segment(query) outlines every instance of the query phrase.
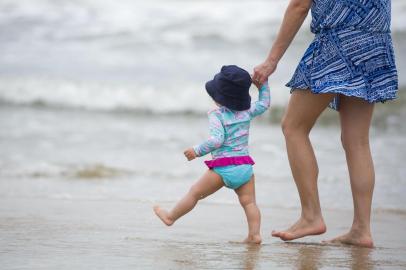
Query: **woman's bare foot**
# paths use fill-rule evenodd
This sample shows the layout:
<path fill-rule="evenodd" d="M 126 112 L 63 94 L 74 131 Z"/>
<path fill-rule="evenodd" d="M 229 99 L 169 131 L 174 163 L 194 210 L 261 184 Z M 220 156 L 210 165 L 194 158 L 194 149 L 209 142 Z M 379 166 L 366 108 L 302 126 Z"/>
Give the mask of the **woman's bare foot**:
<path fill-rule="evenodd" d="M 305 218 L 300 218 L 296 223 L 287 230 L 283 231 L 272 231 L 272 236 L 277 237 L 278 237 L 284 241 L 288 241 L 300 238 L 305 236 L 312 235 L 319 235 L 325 233 L 326 229 L 326 226 L 322 218 L 317 219 L 317 220 L 310 221 L 303 219 Z"/>
<path fill-rule="evenodd" d="M 261 244 L 262 240 L 261 236 L 259 234 L 257 235 L 248 236 L 243 242 L 243 243 L 250 244 Z"/>
<path fill-rule="evenodd" d="M 362 247 L 373 248 L 374 246 L 373 242 L 372 237 L 370 234 L 366 234 L 362 235 L 361 233 L 350 231 L 350 232 L 327 241 L 322 241 L 322 243 L 327 244 L 337 244 L 352 245 Z"/>
<path fill-rule="evenodd" d="M 162 209 L 158 206 L 154 206 L 153 209 L 155 213 L 162 221 L 162 222 L 168 226 L 171 226 L 174 222 L 174 220 L 170 219 L 167 211 Z"/>

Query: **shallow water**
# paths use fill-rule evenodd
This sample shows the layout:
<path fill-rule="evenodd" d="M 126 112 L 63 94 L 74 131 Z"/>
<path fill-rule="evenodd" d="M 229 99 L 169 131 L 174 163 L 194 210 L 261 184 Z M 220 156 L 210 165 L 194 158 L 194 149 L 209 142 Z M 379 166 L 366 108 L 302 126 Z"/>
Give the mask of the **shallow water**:
<path fill-rule="evenodd" d="M 155 202 L 170 207 L 206 169 L 201 159 L 188 163 L 182 155 L 183 149 L 203 140 L 207 134 L 207 118 L 179 115 L 165 116 L 152 116 L 129 113 L 109 113 L 2 105 L 0 109 L 0 226 L 0 260 L 4 269 L 87 269 L 91 268 L 152 269 L 267 269 L 271 268 L 286 269 L 397 269 L 406 267 L 403 255 L 406 249 L 403 225 L 406 220 L 405 179 L 406 172 L 402 162 L 406 159 L 404 130 L 402 123 L 388 124 L 384 129 L 376 127 L 372 129 L 371 140 L 377 176 L 374 200 L 373 229 L 377 249 L 369 250 L 340 247 L 320 247 L 320 240 L 345 232 L 352 220 L 351 196 L 344 155 L 339 143 L 339 129 L 336 125 L 316 126 L 311 135 L 319 159 L 320 175 L 319 181 L 320 197 L 329 231 L 326 236 L 303 239 L 307 244 L 285 244 L 269 237 L 271 229 L 287 227 L 298 215 L 299 200 L 290 172 L 280 129 L 263 118 L 253 122 L 250 141 L 252 155 L 256 161 L 255 167 L 258 205 L 262 209 L 264 245 L 258 248 L 229 242 L 242 240 L 246 232 L 245 218 L 233 192 L 224 188 L 203 202 L 191 213 L 171 228 L 165 228 L 153 214 L 151 208 Z"/>
<path fill-rule="evenodd" d="M 127 199 L 152 202 L 157 200 L 166 201 L 173 201 L 183 194 L 188 188 L 206 169 L 202 161 L 208 157 L 189 162 L 183 157 L 183 149 L 203 141 L 207 135 L 207 121 L 206 117 L 164 116 L 144 116 L 128 113 L 105 113 L 25 107 L 2 106 L 0 110 L 0 120 L 2 124 L 0 147 L 0 195 L 4 197 L 30 197 L 72 199 Z M 260 119 L 253 123 L 250 140 L 251 153 L 256 161 L 255 170 L 257 178 L 258 198 L 262 205 L 287 208 L 298 206 L 298 199 L 288 163 L 282 134 L 279 126 L 267 123 L 267 119 Z M 405 167 L 401 164 L 406 157 L 404 130 L 400 123 L 393 127 L 389 125 L 383 129 L 376 127 L 371 130 L 371 143 L 376 169 L 376 190 L 374 198 L 374 205 L 379 209 L 405 211 Z M 319 184 L 321 200 L 324 206 L 331 209 L 351 209 L 352 204 L 345 159 L 339 137 L 339 129 L 336 125 L 326 126 L 318 125 L 311 134 L 320 168 Z M 217 196 L 207 199 L 211 202 L 230 204 L 235 204 L 235 198 L 231 192 L 224 190 Z"/>

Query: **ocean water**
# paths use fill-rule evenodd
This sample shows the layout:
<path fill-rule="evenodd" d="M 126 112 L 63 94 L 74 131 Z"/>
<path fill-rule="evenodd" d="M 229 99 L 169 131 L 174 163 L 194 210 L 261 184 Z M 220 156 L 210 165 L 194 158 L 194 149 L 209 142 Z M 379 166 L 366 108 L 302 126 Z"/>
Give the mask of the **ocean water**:
<path fill-rule="evenodd" d="M 264 59 L 276 34 L 288 1 L 276 0 L 271 2 L 263 0 L 214 1 L 204 0 L 185 1 L 179 0 L 154 0 L 150 1 L 132 0 L 115 1 L 111 0 L 56 0 L 1 0 L 0 8 L 0 102 L 16 104 L 39 104 L 47 106 L 104 110 L 108 111 L 125 110 L 160 113 L 174 112 L 179 113 L 191 112 L 204 113 L 210 104 L 204 90 L 204 85 L 224 64 L 237 64 L 250 71 Z M 292 45 L 279 65 L 278 70 L 269 80 L 273 91 L 273 105 L 284 106 L 287 102 L 290 93 L 284 85 L 290 78 L 299 60 L 313 37 L 309 29 L 309 16 Z M 406 22 L 403 15 L 406 10 L 406 1 L 394 0 L 392 4 L 392 27 L 401 87 L 406 83 L 404 78 L 406 43 Z"/>
<path fill-rule="evenodd" d="M 100 112 L 60 109 L 11 106 L 1 106 L 0 111 L 0 119 L 2 126 L 0 133 L 0 198 L 12 197 L 78 200 L 84 199 L 97 200 L 132 200 L 151 203 L 162 202 L 174 202 L 182 196 L 207 168 L 203 162 L 209 156 L 188 162 L 183 155 L 183 150 L 204 140 L 207 136 L 207 117 L 174 115 L 152 117 L 124 112 Z M 250 152 L 256 161 L 255 170 L 257 181 L 257 195 L 259 203 L 264 206 L 279 208 L 297 208 L 300 204 L 288 163 L 282 132 L 278 125 L 269 124 L 265 117 L 253 123 L 250 138 Z M 376 209 L 392 211 L 406 211 L 405 186 L 406 169 L 402 162 L 406 159 L 405 140 L 406 125 L 393 127 L 389 126 L 384 128 L 376 127 L 371 130 L 371 143 L 376 169 L 376 182 L 374 205 Z M 319 187 L 322 204 L 327 209 L 352 209 L 352 204 L 350 188 L 344 153 L 341 146 L 339 128 L 333 126 L 317 126 L 311 135 L 320 166 Z M 233 192 L 225 188 L 205 201 L 209 202 L 234 205 L 238 203 Z"/>

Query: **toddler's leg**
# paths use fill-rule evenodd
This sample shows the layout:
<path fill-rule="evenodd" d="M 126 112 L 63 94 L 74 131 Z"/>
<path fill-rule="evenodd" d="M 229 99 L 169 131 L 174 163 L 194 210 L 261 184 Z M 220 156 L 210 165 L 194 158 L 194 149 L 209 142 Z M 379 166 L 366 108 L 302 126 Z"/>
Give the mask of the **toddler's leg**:
<path fill-rule="evenodd" d="M 259 209 L 256 204 L 255 193 L 255 178 L 253 174 L 250 181 L 234 191 L 237 193 L 241 205 L 244 209 L 247 219 L 249 231 L 248 236 L 244 242 L 251 243 L 260 244 L 262 240 L 260 234 L 260 226 L 261 218 Z"/>
<path fill-rule="evenodd" d="M 179 218 L 187 213 L 192 210 L 199 200 L 204 198 L 220 189 L 224 184 L 221 178 L 218 174 L 211 170 L 207 170 L 205 174 L 191 187 L 189 191 L 177 204 L 171 211 L 167 211 L 162 209 L 158 206 L 154 206 L 154 210 L 157 215 L 165 224 L 169 226 L 173 224 Z"/>

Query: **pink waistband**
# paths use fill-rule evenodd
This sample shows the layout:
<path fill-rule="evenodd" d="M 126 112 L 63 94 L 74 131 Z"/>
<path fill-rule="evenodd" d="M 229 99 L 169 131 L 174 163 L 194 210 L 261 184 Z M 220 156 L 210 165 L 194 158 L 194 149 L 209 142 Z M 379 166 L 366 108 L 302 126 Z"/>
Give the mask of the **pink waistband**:
<path fill-rule="evenodd" d="M 207 161 L 204 161 L 207 166 L 211 169 L 215 167 L 219 167 L 233 165 L 238 165 L 251 164 L 251 165 L 255 164 L 254 160 L 249 156 L 234 156 L 232 157 L 225 157 Z"/>

